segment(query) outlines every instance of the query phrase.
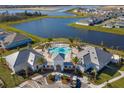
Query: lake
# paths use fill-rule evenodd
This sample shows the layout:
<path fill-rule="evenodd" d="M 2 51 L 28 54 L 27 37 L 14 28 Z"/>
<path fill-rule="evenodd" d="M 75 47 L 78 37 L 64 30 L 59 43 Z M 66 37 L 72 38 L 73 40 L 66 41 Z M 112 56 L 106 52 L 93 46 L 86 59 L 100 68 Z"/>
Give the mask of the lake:
<path fill-rule="evenodd" d="M 46 19 L 38 20 L 14 25 L 12 26 L 18 29 L 20 29 L 32 34 L 36 35 L 40 37 L 49 38 L 79 38 L 83 41 L 90 43 L 100 45 L 102 41 L 103 42 L 105 46 L 110 47 L 114 46 L 115 47 L 119 47 L 119 49 L 123 49 L 124 51 L 124 36 L 118 35 L 107 33 L 102 32 L 92 31 L 82 29 L 72 28 L 74 27 L 69 27 L 67 24 L 74 22 L 75 22 L 81 19 L 85 20 L 87 18 L 67 18 L 63 19 L 57 18 L 44 18 Z"/>

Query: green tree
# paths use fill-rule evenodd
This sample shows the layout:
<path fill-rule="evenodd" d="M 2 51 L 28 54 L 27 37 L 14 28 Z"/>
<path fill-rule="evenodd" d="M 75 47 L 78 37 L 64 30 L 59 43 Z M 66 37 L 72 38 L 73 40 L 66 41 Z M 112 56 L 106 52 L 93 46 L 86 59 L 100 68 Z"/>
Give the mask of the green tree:
<path fill-rule="evenodd" d="M 4 49 L 0 49 L 0 62 L 3 62 L 3 59 Z"/>
<path fill-rule="evenodd" d="M 92 72 L 93 78 L 93 80 L 96 80 L 97 76 L 97 70 L 94 68 Z"/>
<path fill-rule="evenodd" d="M 68 39 L 71 44 L 73 44 L 74 40 L 73 38 L 70 38 Z"/>
<path fill-rule="evenodd" d="M 72 60 L 76 65 L 79 61 L 78 57 L 73 57 Z"/>
<path fill-rule="evenodd" d="M 53 38 L 48 38 L 48 42 L 54 41 L 53 40 Z"/>
<path fill-rule="evenodd" d="M 45 63 L 45 59 L 43 57 L 39 57 L 37 60 L 37 64 L 44 64 Z"/>

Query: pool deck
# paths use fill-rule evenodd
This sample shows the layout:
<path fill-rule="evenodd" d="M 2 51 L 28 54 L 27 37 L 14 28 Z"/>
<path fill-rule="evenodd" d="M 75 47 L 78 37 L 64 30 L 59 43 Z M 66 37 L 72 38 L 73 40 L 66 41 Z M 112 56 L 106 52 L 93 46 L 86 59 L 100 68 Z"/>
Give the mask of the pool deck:
<path fill-rule="evenodd" d="M 73 57 L 79 53 L 80 52 L 76 49 L 78 48 L 71 47 L 73 48 L 69 47 L 69 44 L 64 44 L 57 42 L 52 42 L 51 45 L 50 49 L 51 48 L 61 47 L 59 48 L 63 47 L 66 48 L 66 47 L 71 49 L 70 52 L 69 51 L 66 55 L 65 53 L 65 57 L 64 62 L 71 62 L 72 61 L 72 57 Z M 43 55 L 46 60 L 48 63 L 49 64 L 54 62 L 53 58 L 54 59 L 53 53 L 52 55 L 49 51 L 49 47 L 48 49 L 35 49 L 36 51 Z M 43 43 L 42 45 L 44 45 Z M 58 52 L 59 52 L 59 51 L 58 50 Z"/>

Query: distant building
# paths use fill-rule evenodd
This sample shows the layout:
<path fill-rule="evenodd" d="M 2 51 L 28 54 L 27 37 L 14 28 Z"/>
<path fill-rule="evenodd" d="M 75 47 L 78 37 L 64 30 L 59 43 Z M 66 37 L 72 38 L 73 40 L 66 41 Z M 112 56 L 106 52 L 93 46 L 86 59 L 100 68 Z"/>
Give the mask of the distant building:
<path fill-rule="evenodd" d="M 114 28 L 114 25 L 111 23 L 107 23 L 109 24 L 105 24 L 103 27 L 110 28 Z"/>
<path fill-rule="evenodd" d="M 104 25 L 103 27 L 110 28 L 124 28 L 124 22 L 115 22 L 113 23 L 109 23 Z"/>
<path fill-rule="evenodd" d="M 118 20 L 124 21 L 124 16 L 121 16 L 117 18 L 120 19 Z"/>
<path fill-rule="evenodd" d="M 4 49 L 12 49 L 22 46 L 29 44 L 27 43 L 32 43 L 32 39 L 29 38 L 24 35 L 23 35 L 16 33 L 8 32 L 4 31 L 0 31 L 0 46 Z"/>
<path fill-rule="evenodd" d="M 89 26 L 93 24 L 87 20 L 81 20 L 78 22 L 76 22 L 76 24 L 81 25 Z"/>
<path fill-rule="evenodd" d="M 124 28 L 124 22 L 118 22 L 116 23 L 115 24 L 115 28 Z"/>

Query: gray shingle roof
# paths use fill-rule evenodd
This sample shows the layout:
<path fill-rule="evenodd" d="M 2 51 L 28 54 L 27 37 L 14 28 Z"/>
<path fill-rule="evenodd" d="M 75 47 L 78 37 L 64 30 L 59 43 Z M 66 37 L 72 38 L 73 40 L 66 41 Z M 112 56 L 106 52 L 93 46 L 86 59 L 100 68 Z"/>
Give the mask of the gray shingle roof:
<path fill-rule="evenodd" d="M 29 56 L 30 53 L 36 54 L 34 55 L 37 57 L 41 55 L 35 51 L 31 49 L 24 49 L 26 50 L 21 50 L 18 55 L 15 63 L 14 66 L 22 64 L 25 66 L 27 66 L 27 63 Z M 35 58 L 35 59 L 36 59 L 37 58 Z"/>
<path fill-rule="evenodd" d="M 102 69 L 103 67 L 111 61 L 112 54 L 109 53 L 99 48 L 91 47 L 92 46 L 88 46 L 78 54 L 81 54 L 77 56 L 79 57 L 78 58 L 82 59 L 81 60 L 82 65 L 81 63 L 81 65 L 85 67 L 87 69 L 92 66 L 93 66 L 94 69 L 94 67 L 98 70 Z"/>
<path fill-rule="evenodd" d="M 54 61 L 60 60 L 64 60 L 65 58 L 65 54 L 61 53 L 59 53 L 54 59 Z"/>
<path fill-rule="evenodd" d="M 83 59 L 84 61 L 84 65 L 86 62 L 86 64 L 90 63 L 88 64 L 92 63 L 91 60 L 90 53 L 89 53 L 85 55 L 84 55 Z"/>
<path fill-rule="evenodd" d="M 112 56 L 113 55 L 109 53 L 98 48 L 95 48 L 97 55 L 98 60 L 100 68 L 104 67 L 104 66 L 110 62 Z"/>

